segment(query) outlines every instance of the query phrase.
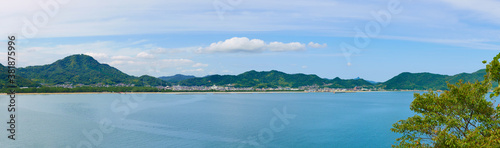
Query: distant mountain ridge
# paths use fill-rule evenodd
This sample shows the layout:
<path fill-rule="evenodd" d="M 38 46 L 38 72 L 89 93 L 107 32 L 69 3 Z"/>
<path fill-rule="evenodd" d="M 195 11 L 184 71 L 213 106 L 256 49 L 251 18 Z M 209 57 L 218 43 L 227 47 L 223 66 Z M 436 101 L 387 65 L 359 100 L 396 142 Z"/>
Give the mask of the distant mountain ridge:
<path fill-rule="evenodd" d="M 371 83 L 372 84 L 377 84 L 381 82 L 378 82 L 368 80 L 364 80 Z M 358 77 L 353 80 L 361 79 L 363 78 Z"/>
<path fill-rule="evenodd" d="M 438 90 L 442 90 L 447 89 L 446 82 L 453 84 L 457 83 L 461 79 L 465 82 L 472 82 L 479 81 L 483 80 L 486 73 L 485 69 L 482 69 L 472 73 L 462 73 L 451 76 L 445 75 L 436 74 L 428 73 L 413 73 L 405 72 L 398 75 L 385 82 L 378 85 L 380 87 L 387 89 L 414 89 L 425 90 L 429 89 Z"/>
<path fill-rule="evenodd" d="M 200 86 L 223 85 L 227 85 L 237 87 L 256 87 L 260 88 L 279 87 L 292 87 L 309 86 L 314 85 L 330 87 L 351 88 L 357 86 L 372 86 L 372 84 L 366 81 L 361 79 L 357 80 L 343 80 L 337 77 L 337 78 L 331 80 L 318 77 L 317 75 L 295 74 L 289 74 L 275 70 L 258 72 L 254 70 L 251 70 L 238 75 L 213 75 L 200 78 L 195 78 L 184 80 L 179 82 L 180 85 L 191 86 Z"/>
<path fill-rule="evenodd" d="M 166 76 L 158 77 L 158 78 L 168 82 L 175 83 L 179 82 L 183 80 L 194 78 L 195 78 L 195 76 L 189 75 L 175 74 L 177 75 L 170 76 Z"/>

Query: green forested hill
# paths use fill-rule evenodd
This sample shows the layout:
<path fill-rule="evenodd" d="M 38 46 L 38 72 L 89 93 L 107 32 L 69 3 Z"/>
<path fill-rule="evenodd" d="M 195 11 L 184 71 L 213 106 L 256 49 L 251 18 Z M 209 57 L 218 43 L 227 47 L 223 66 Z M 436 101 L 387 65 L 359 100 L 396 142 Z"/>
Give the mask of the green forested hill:
<path fill-rule="evenodd" d="M 0 64 L 0 89 L 9 84 L 8 79 L 8 68 Z M 16 85 L 22 87 L 35 87 L 40 86 L 40 85 L 24 78 L 18 75 L 17 75 L 15 80 Z"/>
<path fill-rule="evenodd" d="M 66 57 L 51 64 L 39 66 L 29 66 L 25 68 L 19 68 L 17 74 L 38 83 L 53 84 L 63 84 L 68 82 L 74 84 L 96 84 L 100 83 L 105 84 L 116 84 L 120 83 L 129 84 L 134 84 L 138 86 L 149 85 L 166 85 L 167 83 L 159 79 L 148 76 L 136 77 L 128 75 L 115 68 L 108 65 L 100 63 L 90 56 L 81 54 L 73 55 Z"/>
<path fill-rule="evenodd" d="M 188 79 L 195 78 L 195 76 L 187 75 L 178 74 L 171 76 L 166 76 L 160 77 L 158 78 L 168 82 L 175 83 L 176 83 L 180 81 Z"/>
<path fill-rule="evenodd" d="M 446 89 L 446 81 L 453 84 L 457 82 L 462 79 L 465 82 L 473 82 L 477 80 L 479 81 L 483 80 L 486 73 L 484 69 L 477 71 L 473 73 L 462 73 L 452 76 L 436 74 L 428 73 L 410 73 L 406 72 L 402 73 L 383 83 L 377 86 L 383 87 L 386 89 L 415 89 L 424 90 L 429 89 L 438 90 L 442 90 Z"/>
<path fill-rule="evenodd" d="M 342 80 L 338 78 L 332 80 L 326 79 L 321 78 L 316 75 L 296 74 L 288 74 L 275 70 L 258 72 L 253 70 L 237 75 L 213 75 L 200 78 L 195 78 L 184 80 L 179 82 L 180 85 L 193 86 L 201 86 L 222 85 L 226 85 L 230 84 L 236 87 L 257 87 L 261 88 L 276 87 L 280 86 L 283 87 L 296 87 L 312 85 L 326 86 L 338 88 L 352 88 L 352 87 L 365 85 L 368 86 L 372 86 L 372 84 L 366 81 L 361 79 L 357 80 Z"/>
<path fill-rule="evenodd" d="M 486 72 L 484 68 L 473 73 L 461 73 L 450 77 L 446 80 L 453 84 L 458 82 L 461 79 L 465 81 L 466 82 L 471 82 L 480 81 L 484 80 L 484 75 L 486 75 Z"/>
<path fill-rule="evenodd" d="M 333 84 L 327 87 L 334 88 L 353 88 L 357 86 L 368 87 L 374 86 L 374 84 L 368 81 L 361 79 L 350 79 L 344 80 L 346 79 L 341 79 L 338 77 L 337 77 L 333 79 L 328 81 L 329 84 Z"/>
<path fill-rule="evenodd" d="M 144 75 L 137 78 L 133 77 L 135 78 L 130 81 L 134 82 L 132 83 L 137 85 L 135 86 L 142 86 L 146 85 L 155 86 L 164 86 L 171 85 L 171 84 L 165 81 L 152 76 L 146 75 Z M 142 84 L 144 85 L 141 85 Z"/>
<path fill-rule="evenodd" d="M 0 65 L 0 89 L 7 85 L 8 83 L 8 74 L 6 66 L 5 68 L 1 63 Z"/>

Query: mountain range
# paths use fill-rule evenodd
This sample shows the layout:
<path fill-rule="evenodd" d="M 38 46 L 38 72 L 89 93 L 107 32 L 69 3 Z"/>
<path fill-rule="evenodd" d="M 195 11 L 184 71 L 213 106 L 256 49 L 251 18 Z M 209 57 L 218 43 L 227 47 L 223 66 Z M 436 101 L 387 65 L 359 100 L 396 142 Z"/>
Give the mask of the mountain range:
<path fill-rule="evenodd" d="M 166 76 L 158 77 L 158 78 L 167 82 L 176 83 L 180 82 L 180 81 L 188 79 L 195 78 L 195 76 L 188 75 L 176 74 L 177 75 L 170 76 Z"/>
<path fill-rule="evenodd" d="M 361 79 L 357 80 L 343 80 L 337 77 L 337 78 L 331 80 L 318 77 L 317 75 L 295 74 L 289 74 L 275 70 L 258 72 L 254 70 L 251 70 L 238 75 L 213 75 L 200 78 L 193 78 L 184 80 L 179 82 L 180 85 L 193 86 L 197 86 L 226 85 L 230 84 L 231 86 L 238 87 L 251 87 L 266 88 L 273 87 L 271 88 L 282 87 L 291 87 L 296 88 L 302 86 L 314 85 L 323 86 L 345 88 L 352 88 L 356 86 L 371 86 L 372 84 L 366 81 Z"/>
<path fill-rule="evenodd" d="M 167 76 L 158 78 L 145 75 L 138 77 L 129 75 L 109 65 L 100 63 L 89 55 L 78 54 L 66 57 L 51 64 L 36 66 L 30 66 L 23 68 L 18 68 L 16 80 L 18 86 L 32 87 L 44 85 L 69 84 L 67 83 L 88 85 L 99 84 L 109 85 L 120 84 L 133 84 L 136 86 L 164 86 L 173 85 L 196 86 L 207 86 L 218 85 L 240 87 L 255 87 L 259 88 L 278 87 L 295 87 L 316 85 L 322 87 L 336 88 L 373 87 L 387 89 L 414 89 L 423 90 L 430 89 L 439 90 L 446 89 L 446 82 L 455 83 L 462 79 L 467 82 L 480 81 L 486 73 L 484 69 L 471 73 L 462 73 L 452 76 L 428 73 L 414 73 L 404 72 L 392 78 L 385 82 L 380 83 L 366 80 L 360 78 L 352 79 L 341 79 L 337 77 L 332 79 L 321 78 L 313 74 L 289 74 L 275 70 L 258 72 L 254 70 L 248 71 L 238 75 L 211 75 L 203 77 L 199 77 L 182 75 Z M 6 86 L 7 82 L 7 68 L 0 64 L 0 88 Z"/>

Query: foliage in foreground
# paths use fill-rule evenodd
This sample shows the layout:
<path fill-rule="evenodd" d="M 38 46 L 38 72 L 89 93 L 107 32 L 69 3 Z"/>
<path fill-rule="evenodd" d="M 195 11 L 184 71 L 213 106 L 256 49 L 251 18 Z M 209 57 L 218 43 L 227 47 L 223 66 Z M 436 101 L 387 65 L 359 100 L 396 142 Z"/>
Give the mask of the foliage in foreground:
<path fill-rule="evenodd" d="M 486 95 L 492 86 L 492 82 L 500 82 L 500 61 L 499 63 L 500 53 L 486 66 L 486 73 L 484 80 L 473 83 L 460 81 L 454 85 L 448 84 L 448 90 L 440 94 L 431 91 L 423 94 L 414 93 L 414 101 L 410 104 L 410 109 L 418 114 L 405 120 L 401 120 L 394 124 L 391 130 L 403 136 L 397 139 L 398 142 L 392 147 L 500 147 L 500 122 L 499 118 L 500 110 L 500 106 L 494 106 L 494 100 L 500 93 L 500 87 L 494 88 L 493 92 L 487 99 Z"/>

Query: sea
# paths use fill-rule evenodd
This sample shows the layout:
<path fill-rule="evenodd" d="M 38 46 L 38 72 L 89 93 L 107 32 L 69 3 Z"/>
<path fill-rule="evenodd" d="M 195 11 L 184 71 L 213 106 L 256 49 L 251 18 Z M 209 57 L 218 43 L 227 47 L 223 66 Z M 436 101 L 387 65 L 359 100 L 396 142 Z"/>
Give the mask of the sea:
<path fill-rule="evenodd" d="M 11 128 L 9 107 L 10 99 L 7 95 L 0 95 L 0 148 L 85 148 L 89 147 L 122 148 L 178 148 L 205 147 L 216 148 L 279 147 L 292 148 L 296 147 L 335 148 L 356 148 L 360 147 L 379 148 L 391 147 L 401 135 L 391 132 L 392 124 L 416 114 L 409 109 L 414 94 L 423 92 L 358 92 L 356 93 L 211 93 L 157 94 L 59 94 L 37 95 L 16 95 L 15 100 L 15 127 Z M 13 134 L 7 129 L 15 129 L 14 139 L 7 138 Z"/>

